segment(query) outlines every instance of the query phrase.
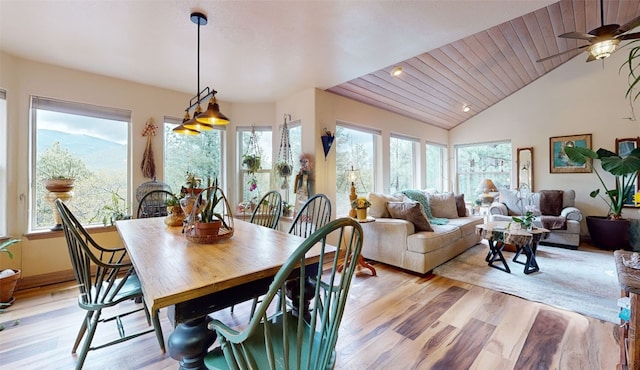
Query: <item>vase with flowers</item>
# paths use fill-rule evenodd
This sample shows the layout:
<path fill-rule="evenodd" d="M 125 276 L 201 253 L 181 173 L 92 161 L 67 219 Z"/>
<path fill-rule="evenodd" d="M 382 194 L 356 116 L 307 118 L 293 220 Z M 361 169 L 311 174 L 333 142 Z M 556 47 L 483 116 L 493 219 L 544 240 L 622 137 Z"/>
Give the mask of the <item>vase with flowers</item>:
<path fill-rule="evenodd" d="M 367 210 L 371 205 L 371 204 L 367 199 L 363 197 L 360 197 L 351 202 L 351 207 L 356 210 L 357 219 L 360 220 L 366 220 L 367 218 Z"/>

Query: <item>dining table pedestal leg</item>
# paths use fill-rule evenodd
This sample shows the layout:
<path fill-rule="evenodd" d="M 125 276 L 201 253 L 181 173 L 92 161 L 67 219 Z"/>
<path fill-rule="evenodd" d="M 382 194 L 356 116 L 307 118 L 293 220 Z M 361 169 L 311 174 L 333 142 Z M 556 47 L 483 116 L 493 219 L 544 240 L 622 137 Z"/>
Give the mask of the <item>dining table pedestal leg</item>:
<path fill-rule="evenodd" d="M 205 370 L 207 369 L 204 363 L 204 357 L 207 353 L 208 349 L 214 342 L 216 338 L 216 333 L 208 328 L 208 324 L 211 318 L 207 316 L 178 324 L 169 337 L 168 344 L 169 355 L 180 363 L 179 370 Z"/>

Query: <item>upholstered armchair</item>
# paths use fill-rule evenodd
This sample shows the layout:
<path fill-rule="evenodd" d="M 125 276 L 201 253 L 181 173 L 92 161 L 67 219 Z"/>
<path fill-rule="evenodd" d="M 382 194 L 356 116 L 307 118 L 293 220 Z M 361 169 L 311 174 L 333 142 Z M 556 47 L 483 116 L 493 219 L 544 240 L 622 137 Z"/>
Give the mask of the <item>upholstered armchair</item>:
<path fill-rule="evenodd" d="M 498 197 L 489 208 L 490 221 L 511 221 L 513 216 L 522 216 L 528 210 L 532 210 L 536 216 L 535 225 L 551 230 L 548 236 L 538 243 L 567 247 L 576 250 L 580 241 L 580 222 L 582 218 L 581 211 L 575 207 L 575 190 L 543 190 L 526 194 L 513 190 L 501 190 Z"/>

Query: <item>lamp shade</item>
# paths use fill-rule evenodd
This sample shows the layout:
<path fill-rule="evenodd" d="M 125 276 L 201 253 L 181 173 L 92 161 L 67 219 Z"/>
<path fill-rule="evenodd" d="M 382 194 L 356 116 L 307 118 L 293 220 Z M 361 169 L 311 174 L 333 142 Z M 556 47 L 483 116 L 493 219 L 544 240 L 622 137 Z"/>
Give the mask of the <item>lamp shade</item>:
<path fill-rule="evenodd" d="M 605 40 L 595 43 L 589 47 L 589 51 L 592 56 L 596 59 L 601 59 L 609 57 L 616 49 L 621 40 L 618 39 L 608 39 L 610 40 Z"/>
<path fill-rule="evenodd" d="M 495 192 L 499 191 L 498 190 L 494 183 L 493 183 L 491 179 L 483 179 L 478 185 L 476 189 L 476 191 L 484 193 Z"/>
<path fill-rule="evenodd" d="M 185 126 L 181 124 L 173 129 L 173 132 L 177 134 L 194 135 L 198 135 L 200 132 L 196 130 L 191 129 L 184 127 Z"/>
<path fill-rule="evenodd" d="M 211 124 L 204 123 L 197 120 L 197 118 L 202 112 L 201 105 L 200 107 L 199 103 L 194 112 L 193 118 L 185 122 L 183 122 L 183 126 L 186 128 L 198 131 L 201 131 L 212 130 L 213 128 Z"/>
<path fill-rule="evenodd" d="M 225 125 L 229 123 L 229 119 L 222 113 L 220 112 L 218 104 L 214 94 L 209 101 L 207 110 L 198 115 L 196 118 L 197 121 L 208 125 Z"/>

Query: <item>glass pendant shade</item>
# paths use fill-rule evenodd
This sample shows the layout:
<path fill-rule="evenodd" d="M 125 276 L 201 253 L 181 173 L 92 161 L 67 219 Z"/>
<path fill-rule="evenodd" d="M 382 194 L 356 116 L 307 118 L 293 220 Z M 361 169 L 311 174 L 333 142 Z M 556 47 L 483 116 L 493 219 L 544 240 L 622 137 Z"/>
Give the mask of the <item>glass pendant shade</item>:
<path fill-rule="evenodd" d="M 589 47 L 589 51 L 595 59 L 603 59 L 609 57 L 616 49 L 621 40 L 617 39 L 612 39 L 610 40 L 606 40 L 596 43 Z"/>
<path fill-rule="evenodd" d="M 229 119 L 219 110 L 219 106 L 215 97 L 216 96 L 212 96 L 208 104 L 207 110 L 197 116 L 196 119 L 198 122 L 210 125 L 225 125 L 229 123 Z"/>

